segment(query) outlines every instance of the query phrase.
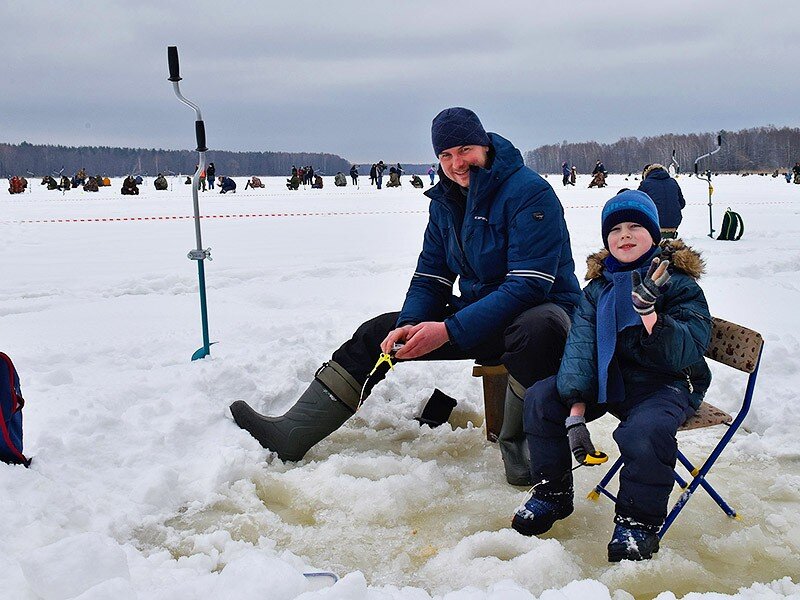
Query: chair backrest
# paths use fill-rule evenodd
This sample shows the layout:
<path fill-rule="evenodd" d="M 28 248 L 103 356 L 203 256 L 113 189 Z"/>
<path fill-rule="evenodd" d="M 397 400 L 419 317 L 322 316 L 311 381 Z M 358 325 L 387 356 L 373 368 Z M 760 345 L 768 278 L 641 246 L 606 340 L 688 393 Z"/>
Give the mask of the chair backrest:
<path fill-rule="evenodd" d="M 713 317 L 712 337 L 706 352 L 706 357 L 751 374 L 756 369 L 763 344 L 763 338 L 760 333 L 728 321 Z"/>

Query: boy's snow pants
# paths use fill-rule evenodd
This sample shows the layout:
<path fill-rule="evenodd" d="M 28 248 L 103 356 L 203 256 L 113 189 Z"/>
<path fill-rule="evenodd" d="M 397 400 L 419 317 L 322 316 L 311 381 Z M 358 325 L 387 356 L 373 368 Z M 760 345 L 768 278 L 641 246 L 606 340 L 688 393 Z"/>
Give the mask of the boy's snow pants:
<path fill-rule="evenodd" d="M 613 435 L 624 461 L 620 474 L 620 487 L 617 495 L 616 514 L 649 526 L 660 527 L 666 516 L 669 496 L 674 484 L 674 470 L 677 454 L 676 434 L 680 425 L 694 412 L 689 403 L 689 393 L 679 385 L 662 385 L 626 389 L 626 398 L 622 402 L 603 404 L 587 403 L 585 416 L 587 423 L 609 412 L 621 420 Z M 524 408 L 524 428 L 530 447 L 532 482 L 548 481 L 536 488 L 536 494 L 544 496 L 572 489 L 572 456 L 564 423 L 571 409 L 561 400 L 556 387 L 556 376 L 538 382 L 527 390 Z"/>
<path fill-rule="evenodd" d="M 418 359 L 423 361 L 475 359 L 484 364 L 504 364 L 511 375 L 521 384 L 526 387 L 557 372 L 564 349 L 570 325 L 569 317 L 561 307 L 552 303 L 546 303 L 524 311 L 509 325 L 484 344 L 465 350 L 458 349 L 449 343 Z M 380 315 L 362 324 L 350 339 L 332 354 L 332 359 L 347 371 L 362 386 L 381 353 L 380 344 L 395 327 L 400 312 L 393 312 Z M 388 366 L 384 363 L 372 377 L 367 392 L 386 375 Z"/>

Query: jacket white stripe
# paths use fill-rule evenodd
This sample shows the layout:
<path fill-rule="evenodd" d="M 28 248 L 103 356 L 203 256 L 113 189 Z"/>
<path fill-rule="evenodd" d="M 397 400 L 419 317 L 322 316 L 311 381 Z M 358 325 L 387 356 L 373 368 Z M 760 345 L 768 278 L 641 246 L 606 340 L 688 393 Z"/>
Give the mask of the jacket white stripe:
<path fill-rule="evenodd" d="M 533 278 L 540 278 L 548 281 L 552 283 L 555 281 L 555 277 L 547 273 L 542 272 L 534 270 L 513 270 L 508 273 L 508 276 L 526 277 Z"/>
<path fill-rule="evenodd" d="M 428 277 L 436 280 L 441 283 L 450 287 L 454 286 L 454 282 L 440 276 L 424 273 L 419 272 L 415 272 L 413 277 Z"/>

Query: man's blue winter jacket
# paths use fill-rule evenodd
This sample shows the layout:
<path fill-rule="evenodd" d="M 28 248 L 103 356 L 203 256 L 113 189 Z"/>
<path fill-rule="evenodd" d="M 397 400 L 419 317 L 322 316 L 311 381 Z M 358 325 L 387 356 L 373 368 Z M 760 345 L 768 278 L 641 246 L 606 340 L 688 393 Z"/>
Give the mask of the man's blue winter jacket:
<path fill-rule="evenodd" d="M 461 349 L 473 348 L 500 332 L 525 310 L 546 302 L 554 302 L 571 314 L 580 297 L 563 209 L 552 187 L 540 176 L 525 166 L 520 152 L 507 140 L 492 132 L 489 168 L 471 168 L 469 189 L 465 190 L 444 175 L 440 168 L 440 182 L 425 193 L 431 200 L 422 251 L 397 323 L 401 325 L 426 321 L 444 321 L 452 344 Z M 458 276 L 460 296 L 451 295 Z"/>
<path fill-rule="evenodd" d="M 678 182 L 670 176 L 668 172 L 662 168 L 656 168 L 646 175 L 638 189 L 650 196 L 657 208 L 661 228 L 678 228 L 682 220 L 682 210 L 685 206 L 685 201 Z"/>

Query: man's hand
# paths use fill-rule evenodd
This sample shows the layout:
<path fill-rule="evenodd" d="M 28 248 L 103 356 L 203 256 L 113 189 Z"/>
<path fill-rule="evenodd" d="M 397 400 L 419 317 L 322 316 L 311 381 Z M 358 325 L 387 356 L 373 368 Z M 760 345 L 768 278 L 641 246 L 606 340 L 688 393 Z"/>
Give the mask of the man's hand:
<path fill-rule="evenodd" d="M 568 416 L 565 422 L 570 447 L 573 454 L 579 463 L 583 464 L 586 459 L 587 455 L 596 452 L 595 448 L 592 443 L 589 431 L 586 426 L 585 418 L 582 416 Z"/>
<path fill-rule="evenodd" d="M 425 322 L 412 326 L 407 326 L 397 329 L 390 333 L 380 347 L 386 352 L 386 347 L 390 350 L 395 341 L 405 341 L 404 346 L 394 354 L 397 359 L 409 360 L 423 356 L 437 349 L 449 341 L 449 336 L 444 322 Z"/>
<path fill-rule="evenodd" d="M 658 297 L 666 290 L 669 280 L 671 276 L 667 270 L 670 261 L 662 261 L 658 257 L 654 258 L 644 279 L 642 279 L 638 271 L 634 270 L 631 272 L 632 284 L 632 301 L 634 308 L 638 314 L 643 316 L 648 315 L 654 312 L 654 306 Z"/>
<path fill-rule="evenodd" d="M 409 333 L 412 328 L 412 325 L 406 325 L 392 330 L 381 343 L 380 346 L 383 353 L 387 354 L 391 354 L 394 344 L 399 342 L 404 343 L 408 339 Z"/>

